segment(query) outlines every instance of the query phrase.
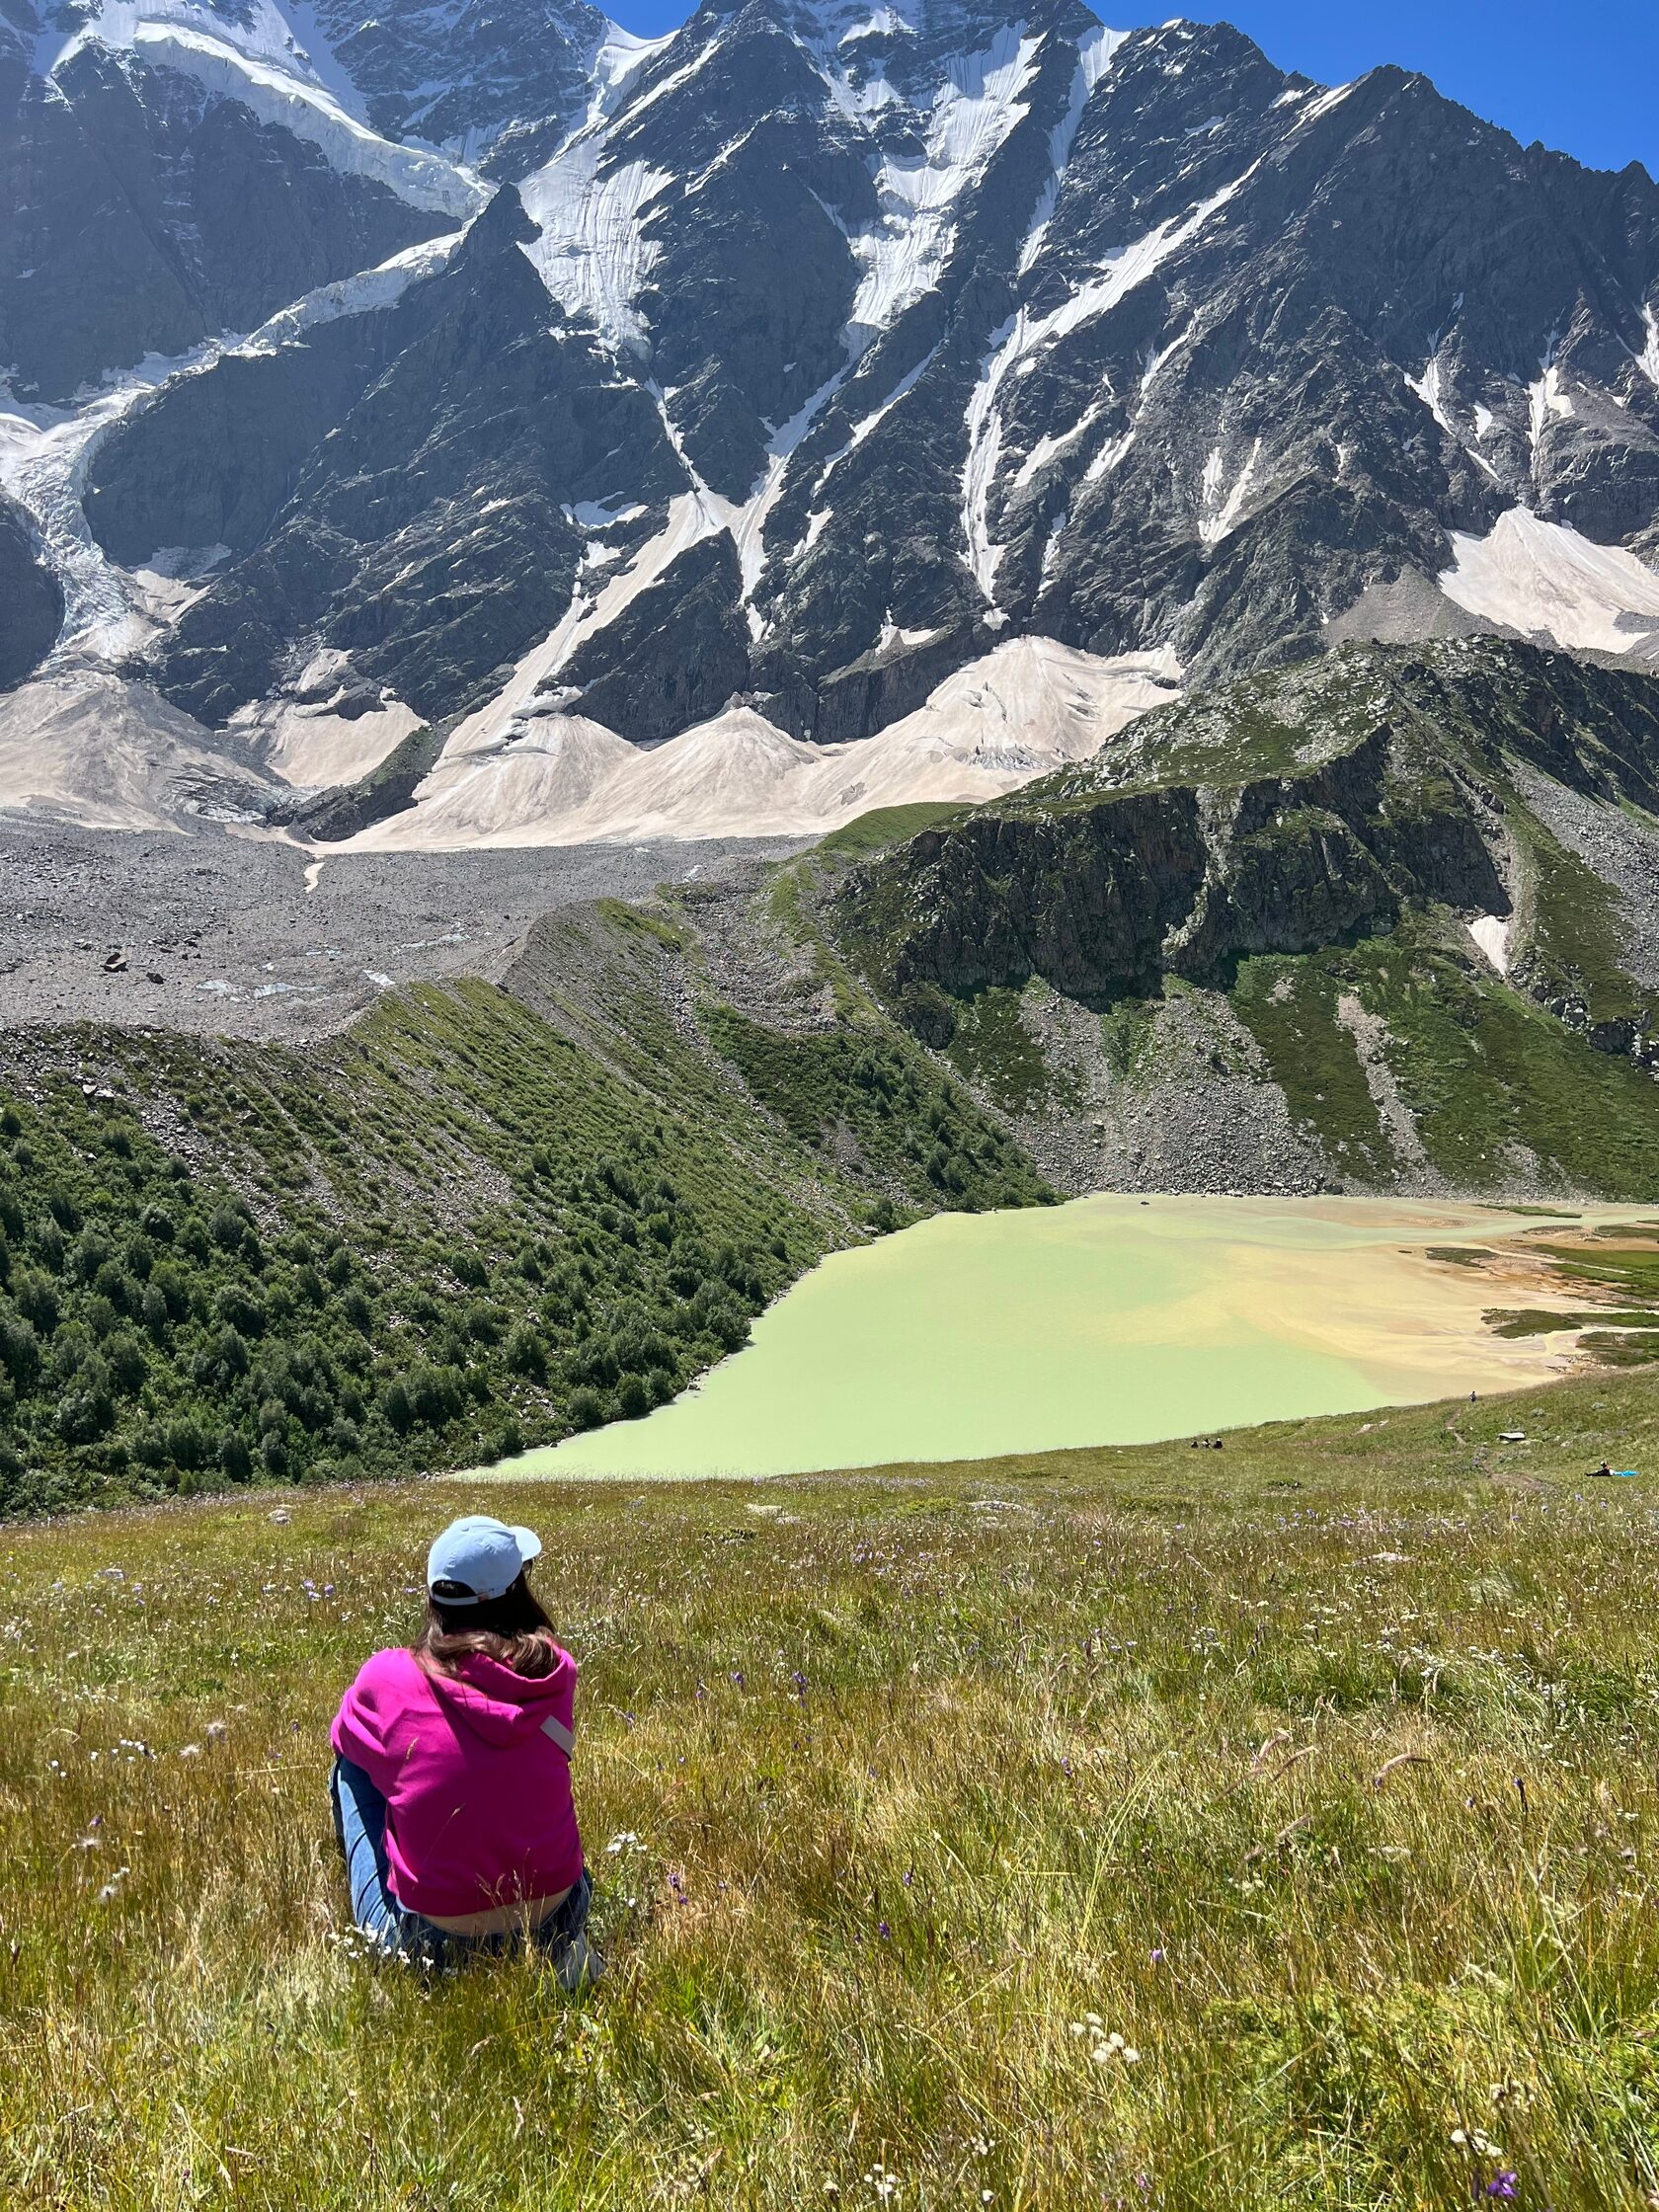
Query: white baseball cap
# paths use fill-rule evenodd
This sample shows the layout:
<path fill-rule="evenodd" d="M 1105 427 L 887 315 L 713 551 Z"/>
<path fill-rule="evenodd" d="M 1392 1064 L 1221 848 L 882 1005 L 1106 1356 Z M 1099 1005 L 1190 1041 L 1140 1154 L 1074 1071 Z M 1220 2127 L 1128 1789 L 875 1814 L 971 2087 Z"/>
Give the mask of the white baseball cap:
<path fill-rule="evenodd" d="M 446 1586 L 438 1600 L 445 1608 L 458 1607 L 498 1599 L 515 1583 L 527 1563 L 542 1552 L 540 1539 L 527 1528 L 508 1525 L 490 1516 L 470 1515 L 455 1520 L 432 1542 L 427 1565 L 428 1593 L 436 1595 L 436 1585 L 460 1586 L 459 1592 Z"/>

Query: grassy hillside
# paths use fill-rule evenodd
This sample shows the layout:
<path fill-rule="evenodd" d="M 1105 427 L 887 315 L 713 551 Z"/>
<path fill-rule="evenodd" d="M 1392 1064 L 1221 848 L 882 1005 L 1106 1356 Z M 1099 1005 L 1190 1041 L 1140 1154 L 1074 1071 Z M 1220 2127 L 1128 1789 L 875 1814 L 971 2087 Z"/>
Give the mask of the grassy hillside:
<path fill-rule="evenodd" d="M 1451 917 L 1413 914 L 1389 935 L 1306 956 L 1263 956 L 1240 962 L 1229 997 L 1289 1102 L 1294 1122 L 1318 1139 L 1341 1170 L 1363 1184 L 1387 1183 L 1407 1165 L 1362 1061 L 1352 1007 L 1380 1025 L 1386 1065 L 1424 1160 L 1454 1190 L 1472 1193 L 1498 1188 L 1510 1178 L 1520 1146 L 1535 1160 L 1542 1188 L 1594 1190 L 1611 1198 L 1643 1200 L 1659 1189 L 1659 1099 L 1651 1076 L 1623 1056 L 1597 1052 L 1527 995 L 1507 988 L 1470 955 Z"/>
<path fill-rule="evenodd" d="M 173 1505 L 3 1532 L 7 1689 L 0 1723 L 1 2200 L 40 2212 L 157 2212 L 238 2206 L 312 2212 L 563 2212 L 574 2208 L 907 2206 L 1410 2209 L 1502 2201 L 1564 2212 L 1643 2205 L 1659 2187 L 1659 1692 L 1650 1627 L 1659 1604 L 1659 1409 L 1650 1383 L 1616 1378 L 1496 1402 L 1267 1429 L 1204 1454 L 1179 1446 L 752 1486 L 360 1488 Z M 559 1624 L 583 1661 L 578 1790 L 610 1977 L 573 2002 L 511 1962 L 441 1983 L 364 1963 L 350 1940 L 324 1811 L 325 1724 L 366 1651 L 410 1632 L 422 1547 L 443 1517 L 481 1504 L 538 1525 Z M 1638 1484 L 1585 1481 L 1602 1453 L 1646 1470 Z"/>
<path fill-rule="evenodd" d="M 1018 1146 L 896 1026 L 867 1009 L 859 1026 L 801 1041 L 777 1036 L 709 995 L 675 922 L 612 906 L 553 917 L 535 933 L 510 990 L 477 981 L 393 994 L 342 1037 L 301 1051 L 89 1029 L 13 1037 L 0 1052 L 0 1513 L 258 1481 L 332 1480 L 463 1464 L 652 1408 L 747 1337 L 750 1317 L 828 1249 L 936 1207 L 1019 1205 L 1048 1195 Z M 695 991 L 698 1018 L 675 1011 Z"/>

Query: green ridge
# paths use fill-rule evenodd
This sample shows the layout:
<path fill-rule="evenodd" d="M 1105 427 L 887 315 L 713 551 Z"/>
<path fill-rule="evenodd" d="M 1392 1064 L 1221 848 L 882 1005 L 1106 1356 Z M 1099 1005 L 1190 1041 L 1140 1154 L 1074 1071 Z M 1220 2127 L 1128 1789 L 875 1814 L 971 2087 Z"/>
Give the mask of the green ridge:
<path fill-rule="evenodd" d="M 872 1012 L 858 1033 L 783 1036 L 712 1001 L 704 1012 L 713 1052 L 675 1027 L 654 964 L 679 961 L 690 936 L 677 918 L 605 904 L 537 930 L 519 995 L 477 980 L 390 994 L 344 1036 L 305 1051 L 83 1029 L 39 1038 L 0 1074 L 0 1513 L 270 1479 L 331 1480 L 453 1465 L 650 1409 L 747 1338 L 750 1317 L 828 1249 L 916 1211 L 1032 1203 L 1049 1195 L 1022 1152 L 912 1043 Z"/>

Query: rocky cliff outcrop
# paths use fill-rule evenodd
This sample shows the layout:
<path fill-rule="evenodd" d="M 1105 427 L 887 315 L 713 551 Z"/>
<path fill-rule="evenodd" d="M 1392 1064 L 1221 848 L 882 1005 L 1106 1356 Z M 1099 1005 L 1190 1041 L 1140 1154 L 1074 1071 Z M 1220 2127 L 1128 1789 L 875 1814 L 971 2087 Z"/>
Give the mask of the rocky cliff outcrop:
<path fill-rule="evenodd" d="M 1040 787 L 1028 807 L 979 810 L 957 827 L 922 831 L 901 859 L 906 922 L 892 948 L 890 974 L 898 989 L 921 981 L 960 994 L 1041 979 L 1068 996 L 1092 1001 L 1154 991 L 1165 974 L 1215 982 L 1239 954 L 1308 951 L 1396 918 L 1404 901 L 1421 897 L 1486 912 L 1507 912 L 1509 902 L 1467 798 L 1450 777 L 1427 786 L 1383 727 L 1305 775 L 1262 778 L 1230 790 L 1189 785 L 1044 805 Z"/>
<path fill-rule="evenodd" d="M 0 496 L 0 689 L 11 688 L 33 672 L 51 649 L 63 619 L 64 599 L 56 579 L 38 557 L 25 516 L 13 503 Z"/>
<path fill-rule="evenodd" d="M 1323 664 L 1235 684 L 1207 702 L 1158 710 L 1096 759 L 922 834 L 852 876 L 839 895 L 840 926 L 923 1031 L 939 1040 L 953 1025 L 949 1002 L 1039 979 L 1067 997 L 1093 1003 L 1155 993 L 1169 977 L 1220 984 L 1241 957 L 1307 953 L 1391 927 L 1414 903 L 1504 922 L 1524 896 L 1532 918 L 1530 948 L 1516 947 L 1518 971 L 1565 1001 L 1590 997 L 1559 981 L 1587 956 L 1574 922 L 1595 899 L 1619 895 L 1593 878 L 1564 901 L 1548 892 L 1566 862 L 1540 809 L 1541 789 L 1576 793 L 1612 813 L 1659 799 L 1659 681 L 1592 669 L 1532 648 L 1461 640 L 1421 652 L 1349 648 Z M 1626 1050 L 1642 1022 L 1631 1016 L 1628 1037 L 1603 1024 L 1608 1049 Z M 1521 763 L 1535 772 L 1527 798 L 1512 780 Z"/>

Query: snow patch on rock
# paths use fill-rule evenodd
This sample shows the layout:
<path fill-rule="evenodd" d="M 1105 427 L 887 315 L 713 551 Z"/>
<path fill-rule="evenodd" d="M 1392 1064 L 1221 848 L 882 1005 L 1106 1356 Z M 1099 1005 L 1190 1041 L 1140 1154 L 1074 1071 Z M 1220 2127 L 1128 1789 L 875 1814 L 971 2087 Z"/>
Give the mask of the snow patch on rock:
<path fill-rule="evenodd" d="M 1024 305 L 993 334 L 967 410 L 968 453 L 964 468 L 961 514 L 970 565 L 982 592 L 990 600 L 1003 548 L 992 539 L 988 517 L 990 497 L 1001 455 L 1002 424 L 998 400 L 1003 384 L 1023 363 L 1084 324 L 1104 314 L 1148 277 L 1242 189 L 1259 163 L 1177 220 L 1169 219 L 1108 259 L 1099 273 L 1074 288 L 1057 307 L 1036 316 Z"/>
<path fill-rule="evenodd" d="M 1257 435 L 1236 477 L 1224 496 L 1222 489 L 1224 460 L 1222 446 L 1215 447 L 1207 459 L 1203 482 L 1203 497 L 1199 524 L 1200 541 L 1211 550 L 1225 540 L 1240 520 L 1261 452 L 1263 440 Z"/>
<path fill-rule="evenodd" d="M 380 311 L 395 304 L 410 286 L 441 273 L 465 237 L 465 229 L 415 244 L 373 268 L 321 285 L 277 312 L 234 350 L 250 354 L 270 352 L 301 338 L 308 329 L 352 315 Z"/>
<path fill-rule="evenodd" d="M 36 54 L 37 71 L 49 76 L 89 42 L 131 52 L 148 64 L 189 75 L 206 90 L 240 102 L 260 118 L 317 146 L 335 169 L 380 183 L 417 207 L 465 219 L 476 212 L 490 195 L 481 182 L 434 150 L 397 144 L 370 128 L 327 84 L 281 11 L 267 0 L 252 0 L 239 14 L 225 13 L 184 0 L 108 0 L 71 34 L 40 42 Z M 333 64 L 334 80 L 343 87 L 346 80 Z"/>
<path fill-rule="evenodd" d="M 607 166 L 607 145 L 602 132 L 579 134 L 549 163 L 517 187 L 524 209 L 541 236 L 522 248 L 551 295 L 572 315 L 592 322 L 613 344 L 643 352 L 647 333 L 633 303 L 661 249 L 646 237 L 644 215 L 649 202 L 672 180 L 670 174 L 637 159 Z"/>
<path fill-rule="evenodd" d="M 600 786 L 631 764 L 635 750 L 611 731 L 585 718 L 563 716 L 527 724 L 510 748 L 489 752 L 447 752 L 419 789 L 414 807 L 368 828 L 338 850 L 443 850 L 485 845 L 529 845 L 573 841 L 559 833 L 559 826 L 574 820 Z"/>
<path fill-rule="evenodd" d="M 1643 307 L 1643 318 L 1646 329 L 1647 341 L 1643 353 L 1636 357 L 1637 364 L 1652 382 L 1659 388 L 1659 316 L 1651 304 Z"/>
<path fill-rule="evenodd" d="M 923 158 L 912 161 L 885 155 L 874 181 L 883 217 L 878 228 L 852 236 L 849 243 L 864 272 L 848 319 L 849 345 L 858 353 L 935 284 L 955 236 L 957 207 L 1027 112 L 1020 98 L 1033 75 L 1041 40 L 1010 25 L 998 33 L 988 50 L 951 61 L 947 80 L 936 94 L 925 125 Z"/>
<path fill-rule="evenodd" d="M 537 694 L 554 679 L 580 644 L 617 619 L 636 598 L 658 581 L 679 555 L 724 525 L 696 491 L 674 496 L 662 528 L 643 544 L 628 563 L 597 586 L 580 585 L 559 623 L 521 659 L 498 695 L 460 723 L 446 741 L 441 761 L 504 750 L 524 734 L 524 716 L 537 710 Z"/>
<path fill-rule="evenodd" d="M 1023 277 L 1036 261 L 1051 221 L 1081 118 L 1090 97 L 1129 35 L 1102 27 L 1084 37 L 1078 46 L 1078 61 L 1065 114 L 1050 134 L 1050 173 L 1017 260 L 1017 274 Z"/>
<path fill-rule="evenodd" d="M 394 697 L 385 697 L 378 708 L 349 718 L 333 710 L 332 702 L 313 703 L 287 699 L 260 702 L 234 715 L 230 727 L 248 741 L 251 752 L 286 783 L 305 790 L 324 790 L 352 784 L 372 773 L 404 739 L 423 726 L 423 717 Z"/>
<path fill-rule="evenodd" d="M 124 416 L 143 404 L 173 375 L 208 364 L 222 349 L 213 341 L 178 357 L 151 356 L 76 408 L 11 403 L 0 385 L 0 485 L 29 515 L 64 595 L 65 615 L 51 662 L 73 654 L 115 660 L 139 647 L 157 626 L 132 579 L 110 561 L 91 533 L 82 505 L 88 466 L 98 443 Z"/>
<path fill-rule="evenodd" d="M 1505 514 L 1486 537 L 1453 533 L 1454 564 L 1438 579 L 1444 594 L 1466 612 L 1531 639 L 1547 641 L 1561 648 L 1628 656 L 1659 666 L 1659 577 L 1625 548 L 1601 545 L 1518 507 Z"/>
<path fill-rule="evenodd" d="M 1512 924 L 1510 918 L 1491 915 L 1478 917 L 1467 924 L 1468 933 L 1478 950 L 1500 977 L 1508 978 L 1511 965 L 1510 947 Z"/>
<path fill-rule="evenodd" d="M 1407 386 L 1429 410 L 1439 427 L 1455 439 L 1459 434 L 1445 405 L 1441 359 L 1436 352 L 1427 361 L 1421 376 L 1414 377 L 1407 373 L 1404 379 Z"/>

